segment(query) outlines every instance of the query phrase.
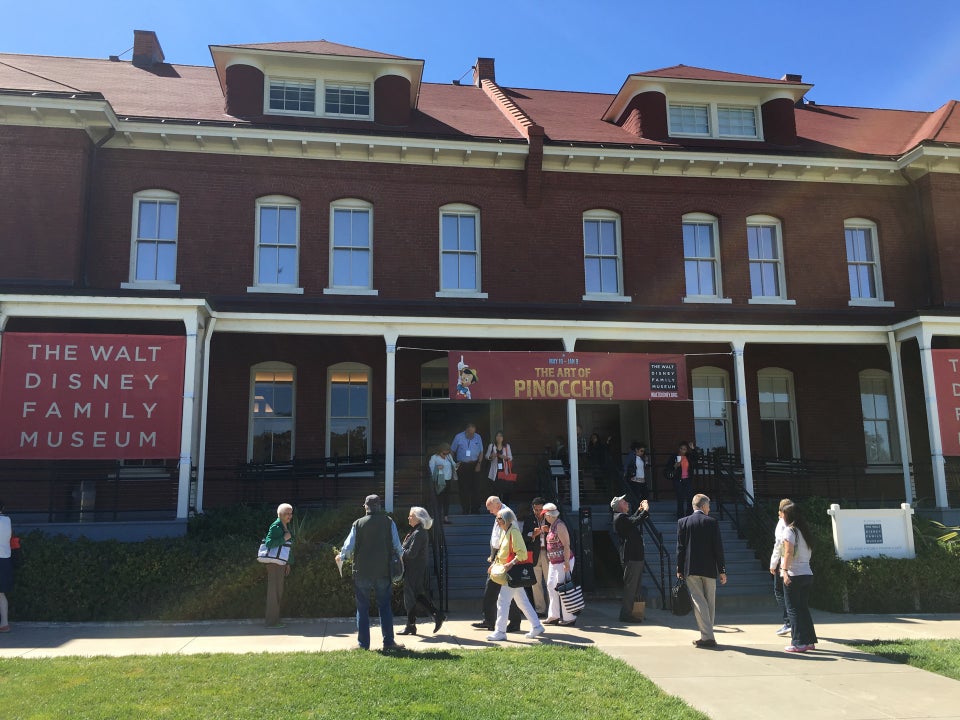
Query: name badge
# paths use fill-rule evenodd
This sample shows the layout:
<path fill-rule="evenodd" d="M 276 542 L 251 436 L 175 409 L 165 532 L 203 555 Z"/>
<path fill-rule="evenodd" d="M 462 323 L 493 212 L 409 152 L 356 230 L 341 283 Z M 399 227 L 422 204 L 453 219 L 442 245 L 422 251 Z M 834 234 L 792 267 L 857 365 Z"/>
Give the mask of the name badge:
<path fill-rule="evenodd" d="M 498 462 L 498 470 L 503 470 L 504 467 L 503 462 Z"/>
<path fill-rule="evenodd" d="M 468 448 L 465 453 L 467 458 L 471 457 L 471 452 Z"/>

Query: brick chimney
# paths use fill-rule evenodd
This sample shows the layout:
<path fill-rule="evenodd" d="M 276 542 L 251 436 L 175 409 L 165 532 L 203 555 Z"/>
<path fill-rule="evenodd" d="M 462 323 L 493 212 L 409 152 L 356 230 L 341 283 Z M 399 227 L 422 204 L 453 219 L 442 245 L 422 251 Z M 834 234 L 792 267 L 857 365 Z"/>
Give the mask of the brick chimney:
<path fill-rule="evenodd" d="M 134 30 L 134 45 L 132 62 L 134 66 L 142 68 L 151 68 L 153 65 L 164 62 L 164 55 L 155 31 L 139 30 Z"/>
<path fill-rule="evenodd" d="M 802 74 L 785 73 L 780 80 L 795 83 L 802 83 Z"/>
<path fill-rule="evenodd" d="M 481 80 L 487 79 L 495 82 L 495 71 L 494 66 L 495 60 L 492 58 L 478 58 L 473 69 L 473 84 L 479 88 Z"/>

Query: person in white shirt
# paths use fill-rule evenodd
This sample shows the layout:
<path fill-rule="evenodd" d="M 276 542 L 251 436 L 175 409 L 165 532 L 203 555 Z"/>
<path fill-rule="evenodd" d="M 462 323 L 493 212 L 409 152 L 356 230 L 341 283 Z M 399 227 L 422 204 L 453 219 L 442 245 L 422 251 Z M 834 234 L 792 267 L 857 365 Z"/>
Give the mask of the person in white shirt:
<path fill-rule="evenodd" d="M 780 572 L 780 563 L 782 558 L 784 537 L 786 526 L 783 517 L 783 508 L 787 505 L 792 503 L 791 499 L 785 498 L 780 501 L 778 509 L 778 521 L 775 531 L 775 540 L 769 566 L 770 571 L 774 578 L 774 596 L 783 618 L 783 625 L 775 632 L 779 636 L 786 636 L 791 634 L 791 626 L 785 604 L 783 582 Z"/>
<path fill-rule="evenodd" d="M 7 595 L 13 588 L 13 566 L 11 542 L 12 534 L 12 524 L 9 516 L 4 514 L 4 503 L 0 499 L 0 632 L 9 632 L 9 611 Z"/>

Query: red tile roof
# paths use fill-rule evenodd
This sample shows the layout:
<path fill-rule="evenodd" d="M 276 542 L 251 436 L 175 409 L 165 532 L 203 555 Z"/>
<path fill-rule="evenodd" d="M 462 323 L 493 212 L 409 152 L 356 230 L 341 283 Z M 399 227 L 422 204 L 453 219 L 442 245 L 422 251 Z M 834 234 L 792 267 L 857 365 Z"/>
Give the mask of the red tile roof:
<path fill-rule="evenodd" d="M 637 76 L 711 81 L 761 83 L 773 83 L 796 84 L 791 81 L 739 74 L 701 68 L 680 64 L 674 66 L 648 71 L 632 73 Z"/>

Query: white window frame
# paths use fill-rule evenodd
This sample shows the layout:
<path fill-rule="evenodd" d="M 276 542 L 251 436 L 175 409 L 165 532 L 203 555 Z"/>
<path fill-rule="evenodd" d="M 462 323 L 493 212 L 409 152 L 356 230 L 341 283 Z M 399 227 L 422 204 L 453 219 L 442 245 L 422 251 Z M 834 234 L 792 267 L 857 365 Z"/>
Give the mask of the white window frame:
<path fill-rule="evenodd" d="M 281 195 L 271 195 L 258 198 L 255 205 L 254 271 L 254 284 L 246 289 L 248 293 L 272 293 L 303 294 L 304 290 L 299 285 L 300 219 L 300 202 L 294 198 Z M 261 217 L 261 209 L 268 206 L 283 208 L 291 208 L 295 210 L 296 221 L 294 250 L 295 258 L 294 279 L 292 283 L 260 283 Z"/>
<path fill-rule="evenodd" d="M 249 380 L 248 426 L 247 447 L 247 462 L 253 462 L 254 426 L 255 426 L 254 409 L 256 401 L 255 391 L 256 387 L 256 376 L 258 372 L 269 373 L 290 373 L 292 377 L 291 410 L 291 462 L 296 456 L 296 413 L 297 384 L 298 380 L 296 367 L 288 363 L 273 361 L 268 361 L 251 366 Z M 289 461 L 282 461 L 281 464 Z"/>
<path fill-rule="evenodd" d="M 758 105 L 749 103 L 720 103 L 713 101 L 705 101 L 676 99 L 668 102 L 667 118 L 668 122 L 668 134 L 672 137 L 686 137 L 739 140 L 756 142 L 764 139 L 762 124 L 762 113 Z M 755 135 L 721 134 L 719 118 L 721 110 L 752 111 L 755 122 Z M 671 108 L 682 108 L 685 107 L 706 108 L 708 129 L 706 133 L 686 131 L 676 126 L 671 116 Z"/>
<path fill-rule="evenodd" d="M 700 294 L 686 295 L 682 298 L 684 303 L 715 303 L 728 304 L 732 302 L 730 298 L 723 298 L 719 226 L 718 218 L 708 213 L 686 213 L 682 216 L 681 231 L 681 249 L 683 253 L 684 286 L 686 293 L 687 277 L 687 262 L 713 262 L 715 293 L 704 295 Z M 712 227 L 714 253 L 713 257 L 703 256 L 687 256 L 683 243 L 683 229 L 684 225 L 708 225 Z"/>
<path fill-rule="evenodd" d="M 367 295 L 374 296 L 378 295 L 378 291 L 373 288 L 373 256 L 374 218 L 373 205 L 366 201 L 354 198 L 344 198 L 333 202 L 330 206 L 329 223 L 329 251 L 328 258 L 329 270 L 328 287 L 323 290 L 324 294 L 359 295 Z M 341 248 L 335 244 L 335 214 L 338 210 L 363 211 L 368 214 L 368 236 L 366 249 L 368 265 L 368 283 L 362 286 L 344 285 L 335 285 L 335 254 L 337 249 L 349 249 L 352 256 L 354 248 L 345 246 Z"/>
<path fill-rule="evenodd" d="M 343 373 L 365 373 L 367 378 L 367 405 L 365 409 L 367 422 L 366 445 L 363 455 L 367 455 L 371 453 L 373 431 L 372 424 L 372 402 L 373 372 L 371 367 L 365 364 L 350 362 L 343 362 L 328 367 L 326 386 L 326 416 L 325 439 L 325 456 L 332 457 L 331 443 L 332 427 L 332 395 L 333 379 L 335 375 Z M 348 417 L 357 418 L 361 416 L 353 415 Z"/>
<path fill-rule="evenodd" d="M 180 196 L 176 193 L 160 189 L 148 189 L 134 193 L 132 205 L 131 239 L 129 273 L 129 281 L 121 283 L 121 287 L 130 289 L 179 290 L 180 286 L 176 281 L 177 261 L 179 249 Z M 143 245 L 149 244 L 156 245 L 162 242 L 173 245 L 174 251 L 174 281 L 158 280 L 142 280 L 137 278 L 137 261 L 141 242 L 139 235 L 140 208 L 142 202 L 153 203 L 174 203 L 176 207 L 176 217 L 175 235 L 172 241 L 167 239 L 143 239 Z"/>
<path fill-rule="evenodd" d="M 785 276 L 785 266 L 783 249 L 781 220 L 773 216 L 759 214 L 747 216 L 747 238 L 748 274 L 751 290 L 751 297 L 747 302 L 751 304 L 767 304 L 796 305 L 795 301 L 787 298 Z M 774 244 L 778 257 L 774 259 L 750 257 L 750 242 L 749 237 L 751 228 L 772 228 L 774 236 Z M 779 291 L 779 295 L 755 295 L 752 277 L 752 268 L 753 264 L 766 265 L 774 265 L 776 274 Z"/>
<path fill-rule="evenodd" d="M 326 117 L 350 119 L 359 119 L 368 120 L 373 118 L 373 105 L 374 95 L 371 83 L 367 82 L 335 81 L 323 81 L 323 116 Z M 362 89 L 366 90 L 368 98 L 368 112 L 364 115 L 353 113 L 335 113 L 327 111 L 326 95 L 328 90 L 334 88 L 340 89 L 345 88 Z"/>
<path fill-rule="evenodd" d="M 796 409 L 796 399 L 794 379 L 794 374 L 787 369 L 776 367 L 769 367 L 759 370 L 757 374 L 759 417 L 761 424 L 765 421 L 775 421 L 788 420 L 790 424 L 792 451 L 792 458 L 800 458 L 800 450 Z M 765 380 L 782 381 L 788 397 L 786 416 L 779 416 L 769 417 L 764 415 L 764 406 L 763 397 Z"/>
<path fill-rule="evenodd" d="M 709 366 L 696 368 L 691 371 L 694 423 L 696 428 L 697 420 L 714 421 L 719 421 L 723 423 L 726 446 L 728 451 L 733 448 L 732 419 L 732 406 L 730 400 L 730 377 L 729 372 L 721 368 Z M 708 399 L 697 399 L 697 388 L 706 388 Z M 716 400 L 711 397 L 712 391 L 718 389 L 722 391 L 722 400 Z M 701 437 L 695 437 L 697 446 L 703 449 L 708 449 Z M 698 411 L 707 410 L 707 414 L 698 414 Z"/>
<path fill-rule="evenodd" d="M 317 80 L 310 78 L 276 77 L 269 77 L 265 79 L 264 88 L 264 114 L 273 115 L 285 115 L 314 117 L 321 113 L 317 112 L 318 101 L 319 93 Z M 300 86 L 307 87 L 312 85 L 314 90 L 314 111 L 278 109 L 271 108 L 270 103 L 270 92 L 274 83 L 286 83 L 295 84 Z"/>
<path fill-rule="evenodd" d="M 860 372 L 858 376 L 858 385 L 861 401 L 861 412 L 864 428 L 865 457 L 868 466 L 879 467 L 899 466 L 901 460 L 900 443 L 892 373 L 877 369 L 868 369 Z M 865 427 L 868 422 L 873 423 L 886 423 L 888 435 L 890 442 L 890 460 L 883 461 L 871 456 L 870 446 L 867 440 Z M 883 382 L 889 415 L 885 418 L 879 417 L 868 417 L 866 413 L 863 400 L 865 383 Z M 879 395 L 871 391 L 870 395 Z"/>
<path fill-rule="evenodd" d="M 884 301 L 884 296 L 880 258 L 880 251 L 878 231 L 876 223 L 864 218 L 846 218 L 844 222 L 844 247 L 848 281 L 848 291 L 850 288 L 850 274 L 851 266 L 862 267 L 870 267 L 876 291 L 876 297 L 854 297 L 852 291 L 848 306 L 875 306 L 894 307 L 893 301 Z M 846 236 L 848 230 L 869 232 L 873 257 L 873 261 L 857 260 L 851 261 L 847 247 Z"/>
<path fill-rule="evenodd" d="M 609 210 L 593 209 L 584 212 L 582 218 L 584 277 L 585 279 L 583 301 L 603 301 L 630 302 L 632 298 L 624 294 L 624 284 L 622 252 L 621 218 L 618 213 Z M 615 258 L 617 290 L 613 292 L 591 291 L 586 287 L 587 270 L 586 265 L 589 260 L 600 261 L 611 258 Z M 586 226 L 587 222 L 608 223 L 613 223 L 615 236 L 615 256 L 605 255 L 600 252 L 596 254 L 588 254 L 586 247 Z"/>
<path fill-rule="evenodd" d="M 435 297 L 449 297 L 486 299 L 489 295 L 482 291 L 482 243 L 481 216 L 479 208 L 471 205 L 460 203 L 450 203 L 439 208 L 439 240 L 438 244 L 439 264 L 439 290 L 435 293 Z M 471 289 L 445 288 L 443 284 L 443 259 L 445 254 L 455 252 L 459 254 L 468 254 L 461 251 L 445 251 L 443 245 L 443 218 L 450 215 L 463 216 L 473 216 L 475 224 L 475 247 L 476 273 L 476 287 Z"/>

